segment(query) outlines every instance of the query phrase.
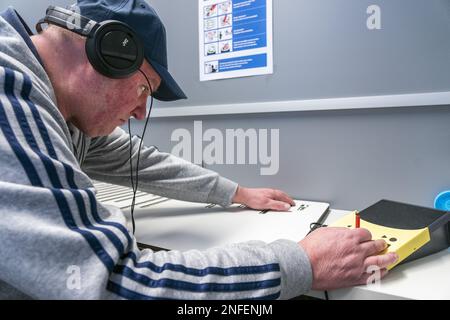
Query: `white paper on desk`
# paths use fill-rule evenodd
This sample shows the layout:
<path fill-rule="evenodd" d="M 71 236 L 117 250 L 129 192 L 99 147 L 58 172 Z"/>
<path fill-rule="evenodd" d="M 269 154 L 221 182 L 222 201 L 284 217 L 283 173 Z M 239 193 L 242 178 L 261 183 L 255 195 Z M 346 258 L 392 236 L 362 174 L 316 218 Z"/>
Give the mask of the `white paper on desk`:
<path fill-rule="evenodd" d="M 213 247 L 253 240 L 259 240 L 270 242 L 280 239 L 286 239 L 298 241 L 304 238 L 310 229 L 310 224 L 317 221 L 322 214 L 328 209 L 329 204 L 325 203 L 302 201 L 296 201 L 296 206 L 291 208 L 289 212 L 274 212 L 270 211 L 261 215 L 259 211 L 244 209 L 236 205 L 226 209 L 219 206 L 207 209 L 204 204 L 193 203 L 174 200 L 170 200 L 145 209 L 139 209 L 135 211 L 136 235 L 138 242 L 164 248 L 184 251 L 191 249 L 207 249 Z M 301 205 L 308 207 L 300 211 L 298 210 Z"/>

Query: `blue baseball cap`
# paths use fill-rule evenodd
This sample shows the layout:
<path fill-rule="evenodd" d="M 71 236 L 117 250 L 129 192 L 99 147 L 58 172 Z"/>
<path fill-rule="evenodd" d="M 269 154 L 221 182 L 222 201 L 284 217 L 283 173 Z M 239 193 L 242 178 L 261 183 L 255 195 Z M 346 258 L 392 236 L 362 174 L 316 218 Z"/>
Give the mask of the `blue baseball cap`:
<path fill-rule="evenodd" d="M 143 43 L 145 58 L 158 74 L 161 78 L 161 83 L 159 89 L 154 93 L 154 97 L 159 100 L 166 101 L 172 101 L 187 98 L 182 90 L 168 71 L 166 35 L 166 30 L 161 20 L 153 8 L 143 0 L 77 0 L 77 6 L 81 15 L 97 22 L 101 22 L 107 20 L 117 20 L 126 24 L 132 28 L 140 38 Z"/>

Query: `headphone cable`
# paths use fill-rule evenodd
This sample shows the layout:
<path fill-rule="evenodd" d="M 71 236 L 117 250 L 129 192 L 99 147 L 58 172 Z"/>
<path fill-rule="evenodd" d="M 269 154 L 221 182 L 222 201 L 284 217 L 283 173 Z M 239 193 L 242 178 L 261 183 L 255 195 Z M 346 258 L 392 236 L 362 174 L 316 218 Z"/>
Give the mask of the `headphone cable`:
<path fill-rule="evenodd" d="M 149 110 L 139 145 L 138 152 L 136 167 L 136 178 L 134 182 L 133 175 L 132 152 L 132 145 L 131 126 L 131 122 L 129 118 L 128 121 L 129 144 L 130 156 L 129 161 L 130 163 L 130 176 L 132 187 L 133 192 L 133 196 L 131 206 L 131 217 L 132 221 L 133 235 L 135 234 L 135 222 L 134 215 L 135 199 L 138 187 L 139 179 L 139 167 L 140 155 L 143 143 L 143 141 L 149 120 L 153 105 L 153 91 L 149 80 L 145 73 L 141 69 L 137 69 L 145 78 L 148 84 L 148 87 L 150 91 L 150 97 L 151 97 Z"/>

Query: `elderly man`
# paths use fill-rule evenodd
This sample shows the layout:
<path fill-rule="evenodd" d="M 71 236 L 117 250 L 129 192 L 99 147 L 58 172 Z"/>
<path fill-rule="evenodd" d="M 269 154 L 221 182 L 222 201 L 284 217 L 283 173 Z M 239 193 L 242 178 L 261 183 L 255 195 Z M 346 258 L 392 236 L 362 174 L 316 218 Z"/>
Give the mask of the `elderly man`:
<path fill-rule="evenodd" d="M 88 48 L 85 41 L 92 41 L 92 34 L 84 36 L 80 30 L 71 30 L 46 19 L 52 25 L 35 36 L 11 7 L 0 14 L 0 242 L 3 248 L 0 263 L 0 296 L 12 298 L 87 299 L 250 299 L 286 299 L 302 294 L 311 289 L 330 289 L 366 283 L 369 275 L 365 272 L 370 265 L 379 266 L 384 277 L 387 266 L 395 261 L 396 255 L 376 255 L 387 246 L 383 240 L 372 241 L 369 231 L 323 228 L 315 231 L 299 243 L 281 239 L 272 243 L 252 242 L 211 249 L 203 252 L 154 252 L 150 250 L 139 250 L 135 239 L 126 227 L 125 217 L 120 210 L 105 207 L 97 202 L 91 178 L 122 185 L 129 185 L 130 151 L 134 162 L 138 154 L 140 139 L 129 137 L 119 126 L 132 117 L 144 120 L 148 95 L 164 101 L 186 98 L 167 70 L 165 29 L 154 11 L 145 1 L 79 0 L 77 8 L 83 17 L 80 22 L 114 20 L 126 23 L 142 42 L 144 58 L 133 72 L 118 74 L 99 64 L 104 62 L 92 57 L 97 47 Z M 290 197 L 278 190 L 245 188 L 219 175 L 149 147 L 142 150 L 139 169 L 141 190 L 182 200 L 216 203 L 226 207 L 237 202 L 256 209 L 284 210 L 294 203 Z M 110 57 L 113 65 L 115 57 L 133 60 L 138 57 L 106 50 L 96 53 Z M 79 283 L 71 283 L 74 269 L 78 271 Z M 93 22 L 83 30 L 97 31 Z M 125 38 L 121 44 L 126 48 L 130 39 Z"/>

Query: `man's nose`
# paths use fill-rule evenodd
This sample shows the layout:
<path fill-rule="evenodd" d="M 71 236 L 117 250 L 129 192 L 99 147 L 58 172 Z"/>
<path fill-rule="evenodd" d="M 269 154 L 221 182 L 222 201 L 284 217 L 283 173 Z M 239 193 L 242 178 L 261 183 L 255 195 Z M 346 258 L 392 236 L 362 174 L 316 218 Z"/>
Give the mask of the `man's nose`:
<path fill-rule="evenodd" d="M 138 120 L 144 120 L 146 116 L 146 99 L 142 104 L 136 107 L 133 111 L 132 116 Z"/>

